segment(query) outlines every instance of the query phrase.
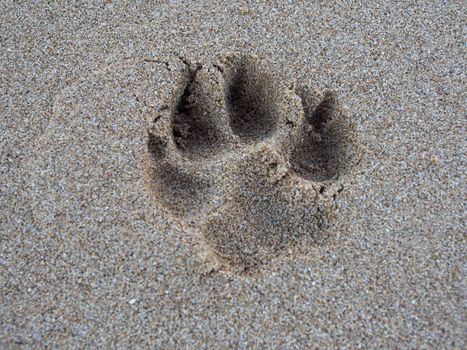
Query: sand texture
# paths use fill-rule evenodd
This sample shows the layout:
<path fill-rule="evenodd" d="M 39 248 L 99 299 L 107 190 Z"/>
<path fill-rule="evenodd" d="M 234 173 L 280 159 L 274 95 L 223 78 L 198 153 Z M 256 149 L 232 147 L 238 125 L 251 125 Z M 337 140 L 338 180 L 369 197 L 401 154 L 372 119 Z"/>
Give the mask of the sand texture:
<path fill-rule="evenodd" d="M 466 9 L 463 2 L 399 2 L 375 1 L 352 5 L 343 1 L 264 2 L 174 1 L 135 4 L 107 1 L 93 5 L 24 4 L 4 2 L 0 5 L 0 264 L 0 348 L 115 348 L 200 349 L 408 348 L 459 349 L 466 348 L 465 208 L 465 72 L 464 32 Z"/>

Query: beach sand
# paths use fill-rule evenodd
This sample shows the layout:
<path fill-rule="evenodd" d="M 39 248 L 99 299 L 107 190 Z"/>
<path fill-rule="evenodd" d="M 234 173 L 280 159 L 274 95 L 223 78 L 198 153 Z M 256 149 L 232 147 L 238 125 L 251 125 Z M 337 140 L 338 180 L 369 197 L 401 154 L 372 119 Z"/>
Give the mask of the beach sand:
<path fill-rule="evenodd" d="M 3 2 L 0 18 L 0 215 L 1 249 L 0 348 L 71 348 L 146 347 L 166 349 L 258 348 L 263 349 L 342 348 L 466 348 L 465 203 L 465 57 L 463 31 L 466 8 L 463 2 L 398 2 L 374 1 L 356 6 L 343 1 L 286 2 L 149 2 L 142 6 L 109 1 L 94 5 L 22 4 Z"/>

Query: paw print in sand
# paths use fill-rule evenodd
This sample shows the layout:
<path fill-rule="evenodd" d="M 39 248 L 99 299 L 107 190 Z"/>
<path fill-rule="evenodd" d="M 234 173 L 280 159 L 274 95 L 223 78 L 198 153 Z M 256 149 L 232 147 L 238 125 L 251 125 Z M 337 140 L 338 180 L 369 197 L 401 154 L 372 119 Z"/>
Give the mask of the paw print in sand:
<path fill-rule="evenodd" d="M 149 134 L 148 148 L 153 162 L 151 172 L 155 197 L 176 219 L 196 226 L 205 242 L 216 255 L 229 263 L 247 268 L 263 263 L 305 237 L 315 237 L 322 231 L 335 212 L 335 198 L 345 185 L 348 177 L 359 161 L 359 147 L 354 125 L 349 118 L 347 108 L 340 104 L 334 93 L 323 94 L 305 87 L 296 89 L 276 79 L 263 68 L 257 58 L 230 56 L 212 64 L 192 66 L 187 73 L 185 82 L 167 108 L 158 115 Z"/>

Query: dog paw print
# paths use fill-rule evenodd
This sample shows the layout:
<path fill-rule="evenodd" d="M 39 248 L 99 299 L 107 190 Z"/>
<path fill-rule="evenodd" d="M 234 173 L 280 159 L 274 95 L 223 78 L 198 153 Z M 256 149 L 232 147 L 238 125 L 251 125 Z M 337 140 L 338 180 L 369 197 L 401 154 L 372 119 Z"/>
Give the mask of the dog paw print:
<path fill-rule="evenodd" d="M 347 108 L 341 104 L 334 93 L 322 93 L 305 87 L 296 89 L 271 75 L 258 60 L 250 57 L 228 56 L 213 64 L 188 66 L 184 82 L 173 98 L 157 116 L 149 133 L 148 146 L 152 161 L 151 174 L 154 196 L 176 219 L 196 226 L 205 242 L 216 255 L 229 263 L 248 268 L 265 262 L 285 249 L 299 242 L 304 237 L 317 237 L 335 213 L 335 198 L 343 189 L 359 161 L 358 138 Z"/>

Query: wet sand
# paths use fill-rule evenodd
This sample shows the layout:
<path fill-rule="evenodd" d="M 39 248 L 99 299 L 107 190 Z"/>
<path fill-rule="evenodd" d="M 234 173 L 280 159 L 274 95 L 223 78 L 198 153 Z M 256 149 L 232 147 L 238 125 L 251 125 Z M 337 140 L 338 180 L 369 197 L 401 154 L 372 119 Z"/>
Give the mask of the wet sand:
<path fill-rule="evenodd" d="M 180 2 L 125 6 L 109 1 L 104 4 L 71 6 L 3 4 L 1 13 L 0 148 L 1 315 L 0 342 L 2 348 L 63 347 L 247 348 L 465 348 L 465 310 L 464 147 L 465 114 L 464 61 L 462 31 L 465 8 L 462 2 L 393 5 L 380 0 L 357 8 L 341 1 L 284 5 L 280 3 Z M 253 64 L 225 64 L 225 57 L 251 57 Z"/>

